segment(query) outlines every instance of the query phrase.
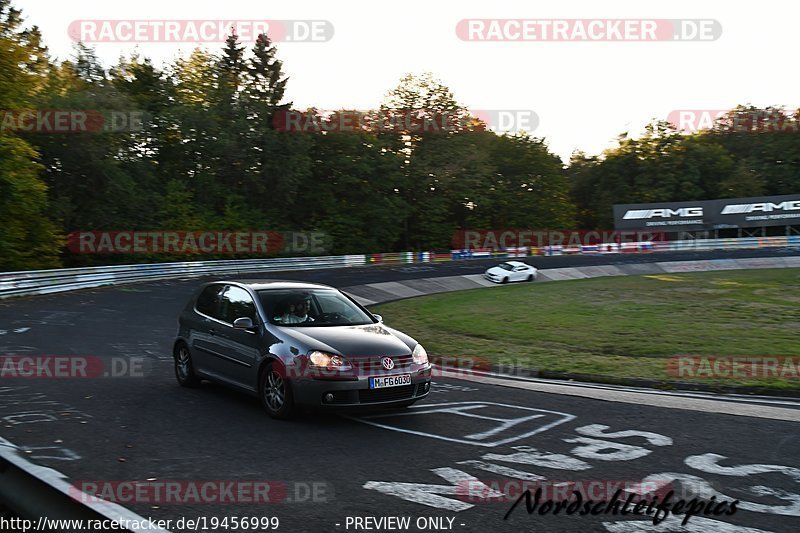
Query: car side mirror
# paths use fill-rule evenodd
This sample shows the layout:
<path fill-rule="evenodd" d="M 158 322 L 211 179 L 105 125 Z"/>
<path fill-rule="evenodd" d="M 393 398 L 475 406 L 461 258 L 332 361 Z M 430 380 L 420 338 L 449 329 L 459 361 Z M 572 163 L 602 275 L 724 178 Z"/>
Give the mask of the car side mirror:
<path fill-rule="evenodd" d="M 241 317 L 236 319 L 233 323 L 233 328 L 240 329 L 251 330 L 255 327 L 251 318 L 249 317 Z"/>
<path fill-rule="evenodd" d="M 381 315 L 377 314 L 373 314 L 373 316 L 379 323 L 383 323 L 383 319 Z"/>

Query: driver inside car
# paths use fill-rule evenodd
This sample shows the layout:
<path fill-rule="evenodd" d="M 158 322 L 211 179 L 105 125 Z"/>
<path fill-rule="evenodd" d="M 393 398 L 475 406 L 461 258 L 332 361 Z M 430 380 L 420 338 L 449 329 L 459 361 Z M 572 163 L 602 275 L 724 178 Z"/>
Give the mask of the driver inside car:
<path fill-rule="evenodd" d="M 289 311 L 282 318 L 281 322 L 285 324 L 296 324 L 315 321 L 314 319 L 308 315 L 308 310 L 309 312 L 311 302 L 309 298 L 298 297 L 292 301 L 289 307 Z"/>

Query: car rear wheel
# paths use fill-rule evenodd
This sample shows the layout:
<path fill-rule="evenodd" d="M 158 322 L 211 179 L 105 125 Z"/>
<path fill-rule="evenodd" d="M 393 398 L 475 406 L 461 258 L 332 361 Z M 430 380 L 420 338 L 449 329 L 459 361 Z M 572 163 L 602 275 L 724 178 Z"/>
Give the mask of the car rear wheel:
<path fill-rule="evenodd" d="M 294 414 L 294 404 L 291 389 L 291 385 L 281 367 L 278 363 L 269 362 L 262 370 L 259 389 L 259 395 L 262 405 L 270 416 L 277 419 L 290 419 Z"/>
<path fill-rule="evenodd" d="M 530 282 L 534 281 L 534 277 L 533 274 L 531 274 L 527 277 L 527 281 Z"/>
<path fill-rule="evenodd" d="M 195 374 L 192 364 L 190 351 L 186 344 L 181 343 L 176 348 L 174 355 L 175 374 L 177 380 L 181 386 L 188 387 L 196 387 L 201 381 Z"/>

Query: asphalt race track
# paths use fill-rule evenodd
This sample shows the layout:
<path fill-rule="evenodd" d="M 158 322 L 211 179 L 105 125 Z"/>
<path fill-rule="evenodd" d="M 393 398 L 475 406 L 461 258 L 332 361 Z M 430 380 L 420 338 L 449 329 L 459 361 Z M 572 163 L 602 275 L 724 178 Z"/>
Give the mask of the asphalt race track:
<path fill-rule="evenodd" d="M 63 471 L 76 485 L 131 480 L 198 482 L 214 480 L 269 482 L 272 503 L 209 503 L 142 501 L 122 504 L 145 517 L 170 519 L 211 517 L 278 517 L 278 531 L 719 531 L 737 533 L 800 531 L 800 438 L 796 406 L 789 400 L 760 399 L 758 417 L 727 414 L 725 410 L 675 409 L 637 400 L 634 396 L 611 401 L 542 392 L 517 380 L 512 387 L 479 377 L 469 380 L 439 376 L 428 399 L 408 410 L 354 415 L 306 414 L 291 422 L 272 421 L 262 410 L 257 399 L 208 383 L 192 391 L 178 386 L 173 375 L 171 348 L 178 314 L 200 279 L 146 283 L 0 302 L 0 355 L 81 355 L 142 361 L 141 371 L 130 377 L 86 379 L 4 379 L 0 386 L 0 420 L 3 438 L 24 449 L 29 461 Z M 503 521 L 515 498 L 501 497 L 497 490 L 517 495 L 523 480 L 550 486 L 567 481 L 594 481 L 610 488 L 657 474 L 668 480 L 678 499 L 716 498 L 716 502 L 740 500 L 735 515 L 693 516 L 684 529 L 674 517 L 654 526 L 651 517 L 607 514 L 576 516 L 527 514 L 523 502 Z M 321 282 L 341 287 L 414 278 L 480 273 L 495 260 L 290 272 L 268 277 Z M 527 262 L 541 268 L 636 262 L 778 256 L 789 253 L 783 249 L 727 252 L 527 258 Z M 365 518 L 410 517 L 407 529 L 394 522 L 356 521 Z"/>

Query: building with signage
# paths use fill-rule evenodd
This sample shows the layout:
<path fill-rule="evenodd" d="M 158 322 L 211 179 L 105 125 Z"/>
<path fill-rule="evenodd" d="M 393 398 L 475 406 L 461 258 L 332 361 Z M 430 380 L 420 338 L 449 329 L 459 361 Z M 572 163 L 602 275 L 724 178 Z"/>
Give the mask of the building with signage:
<path fill-rule="evenodd" d="M 696 201 L 638 204 L 618 204 L 613 206 L 615 230 L 648 230 L 667 233 L 668 239 L 715 238 L 784 235 L 800 235 L 800 193 L 788 195 Z"/>

